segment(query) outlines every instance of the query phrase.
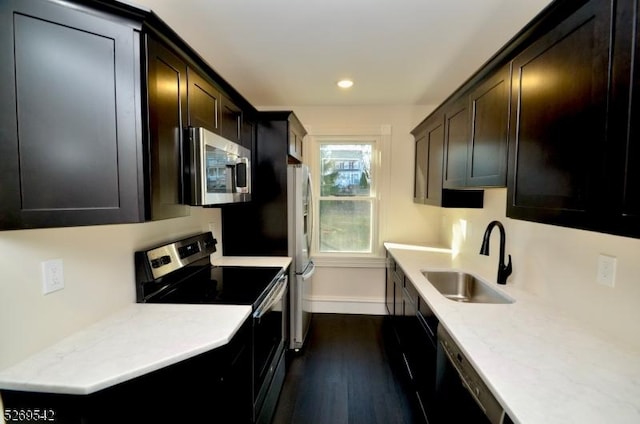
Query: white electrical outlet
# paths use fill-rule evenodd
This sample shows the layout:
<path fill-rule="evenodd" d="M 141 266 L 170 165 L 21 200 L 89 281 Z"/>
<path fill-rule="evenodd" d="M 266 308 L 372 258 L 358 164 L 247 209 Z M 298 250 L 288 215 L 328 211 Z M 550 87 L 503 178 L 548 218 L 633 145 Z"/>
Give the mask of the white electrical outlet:
<path fill-rule="evenodd" d="M 601 254 L 598 258 L 597 281 L 600 284 L 610 287 L 614 287 L 615 283 L 615 276 L 616 272 L 617 258 L 610 256 Z"/>
<path fill-rule="evenodd" d="M 44 295 L 64 288 L 64 282 L 63 263 L 62 259 L 55 259 L 42 262 L 42 280 L 43 284 L 42 289 Z"/>

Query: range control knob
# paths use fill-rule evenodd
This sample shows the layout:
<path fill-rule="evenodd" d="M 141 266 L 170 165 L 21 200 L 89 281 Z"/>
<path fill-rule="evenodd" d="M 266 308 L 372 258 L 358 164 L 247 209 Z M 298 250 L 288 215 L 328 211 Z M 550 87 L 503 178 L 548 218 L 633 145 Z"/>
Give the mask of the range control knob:
<path fill-rule="evenodd" d="M 171 259 L 169 255 L 165 255 L 158 258 L 151 260 L 151 267 L 154 268 L 158 268 L 164 265 L 171 263 Z"/>

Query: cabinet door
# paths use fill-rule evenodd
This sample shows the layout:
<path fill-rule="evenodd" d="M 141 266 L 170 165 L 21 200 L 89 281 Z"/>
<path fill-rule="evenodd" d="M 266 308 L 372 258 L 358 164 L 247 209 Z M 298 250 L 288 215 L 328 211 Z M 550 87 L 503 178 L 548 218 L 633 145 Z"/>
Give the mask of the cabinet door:
<path fill-rule="evenodd" d="M 295 159 L 300 160 L 300 152 L 298 149 L 299 144 L 301 147 L 301 143 L 298 140 L 298 135 L 292 130 L 289 131 L 288 148 L 288 152 L 289 156 Z"/>
<path fill-rule="evenodd" d="M 220 133 L 219 113 L 220 115 L 220 94 L 216 88 L 206 79 L 202 77 L 199 73 L 192 68 L 187 68 L 188 90 L 188 125 L 191 127 L 202 127 L 216 133 Z"/>
<path fill-rule="evenodd" d="M 293 162 L 302 163 L 303 159 L 303 139 L 307 133 L 302 124 L 298 119 L 294 113 L 290 113 L 288 117 L 289 138 L 288 141 L 288 150 L 289 160 L 293 159 Z"/>
<path fill-rule="evenodd" d="M 303 160 L 303 141 L 304 135 L 298 132 L 293 129 L 292 128 L 289 132 L 288 149 L 288 153 L 290 157 L 301 163 Z"/>
<path fill-rule="evenodd" d="M 190 209 L 183 204 L 183 188 L 182 173 L 184 128 L 186 124 L 187 82 L 187 64 L 164 45 L 149 36 L 147 40 L 148 63 L 149 144 L 150 188 L 150 220 L 162 219 L 188 215 Z"/>
<path fill-rule="evenodd" d="M 394 301 L 395 303 L 394 294 L 395 290 L 393 276 L 395 266 L 395 262 L 393 258 L 387 252 L 387 261 L 385 279 L 385 302 L 387 311 L 390 316 L 394 316 Z"/>
<path fill-rule="evenodd" d="M 507 159 L 510 87 L 510 66 L 504 66 L 471 91 L 469 98 L 471 115 L 471 133 L 468 150 L 466 187 L 506 187 L 507 169 Z"/>
<path fill-rule="evenodd" d="M 227 97 L 223 95 L 221 99 L 220 130 L 220 134 L 227 139 L 240 144 L 242 136 L 242 112 L 240 108 Z"/>
<path fill-rule="evenodd" d="M 128 25 L 85 12 L 82 8 L 72 9 L 55 3 L 24 0 L 0 2 L 0 93 L 0 126 L 2 134 L 0 144 L 0 229 L 49 227 L 134 222 L 142 220 L 142 206 L 139 201 L 138 169 L 141 164 L 139 126 L 139 88 L 138 36 Z"/>
<path fill-rule="evenodd" d="M 638 60 L 640 56 L 640 45 L 639 41 L 640 32 L 636 28 L 634 50 L 626 54 L 626 45 L 619 47 L 620 42 L 616 43 L 616 58 L 620 58 L 613 66 L 620 72 L 614 73 L 612 86 L 613 96 L 616 100 L 614 111 L 610 111 L 611 117 L 609 128 L 620 129 L 619 133 L 613 135 L 624 142 L 617 144 L 620 148 L 618 160 L 610 163 L 608 169 L 620 171 L 618 186 L 622 188 L 622 198 L 617 216 L 616 233 L 640 238 L 640 142 L 640 95 L 640 64 Z M 635 5 L 624 2 L 617 5 L 617 28 L 633 28 L 638 18 L 638 12 Z M 618 76 L 626 70 L 625 66 L 635 66 L 629 73 L 632 82 Z M 618 40 L 626 40 L 625 33 L 632 34 L 631 30 L 618 34 Z M 627 115 L 629 120 L 627 125 L 624 119 Z M 633 36 L 627 39 L 634 40 Z"/>
<path fill-rule="evenodd" d="M 466 186 L 467 160 L 467 152 L 469 140 L 469 107 L 466 95 L 462 97 L 446 109 L 445 116 L 445 141 L 444 164 L 443 188 L 457 188 Z"/>
<path fill-rule="evenodd" d="M 244 117 L 242 124 L 242 135 L 241 144 L 246 148 L 253 151 L 253 148 L 255 140 L 256 128 L 256 124 L 254 120 Z"/>
<path fill-rule="evenodd" d="M 398 321 L 401 321 L 404 314 L 403 309 L 402 295 L 403 287 L 403 281 L 398 279 L 396 276 L 393 280 L 394 284 L 394 297 L 393 295 L 394 302 L 393 311 L 394 321 L 397 325 Z"/>
<path fill-rule="evenodd" d="M 442 115 L 436 115 L 431 118 L 414 134 L 416 146 L 414 177 L 414 202 L 440 206 L 442 198 L 443 147 L 444 139 L 444 119 Z"/>
<path fill-rule="evenodd" d="M 589 225 L 586 214 L 597 207 L 599 184 L 603 179 L 603 162 L 607 148 L 607 90 L 610 79 L 609 64 L 611 38 L 612 2 L 605 0 L 591 0 L 572 15 L 542 37 L 513 60 L 510 154 L 509 195 L 507 213 L 509 217 L 570 226 L 581 228 Z"/>

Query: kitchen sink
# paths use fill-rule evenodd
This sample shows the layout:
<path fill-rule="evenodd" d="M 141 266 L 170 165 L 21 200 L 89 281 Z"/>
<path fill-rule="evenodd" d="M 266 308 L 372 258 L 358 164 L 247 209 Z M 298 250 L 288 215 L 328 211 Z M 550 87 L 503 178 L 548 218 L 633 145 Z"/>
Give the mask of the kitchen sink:
<path fill-rule="evenodd" d="M 446 298 L 456 302 L 475 303 L 507 304 L 515 302 L 514 300 L 494 289 L 486 282 L 477 278 L 473 275 L 462 272 L 454 271 L 423 271 L 422 273 L 433 286 Z"/>

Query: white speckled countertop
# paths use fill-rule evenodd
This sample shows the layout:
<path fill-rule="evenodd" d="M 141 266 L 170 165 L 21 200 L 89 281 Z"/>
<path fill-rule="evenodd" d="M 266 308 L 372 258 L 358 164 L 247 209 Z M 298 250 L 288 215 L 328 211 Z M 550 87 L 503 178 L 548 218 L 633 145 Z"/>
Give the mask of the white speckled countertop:
<path fill-rule="evenodd" d="M 125 308 L 6 369 L 0 371 L 0 389 L 69 394 L 89 394 L 190 358 L 228 343 L 251 313 L 251 306 L 241 305 L 131 304 Z M 270 266 L 287 268 L 292 260 L 287 257 L 224 257 L 211 260 L 215 266 Z"/>
<path fill-rule="evenodd" d="M 251 306 L 215 305 L 132 304 L 108 317 L 68 337 L 13 366 L 0 372 L 0 388 L 4 389 L 69 394 L 89 394 L 148 373 L 197 355 L 228 343 L 251 312 Z"/>
<path fill-rule="evenodd" d="M 216 266 L 251 266 L 255 267 L 266 266 L 287 268 L 293 259 L 289 257 L 280 257 L 276 256 L 272 257 L 261 257 L 239 256 L 224 256 L 222 257 L 212 257 L 212 264 Z"/>
<path fill-rule="evenodd" d="M 445 250 L 390 243 L 384 243 L 387 249 L 468 357 L 470 361 L 513 420 L 522 423 L 598 423 L 640 423 L 640 352 L 613 342 L 603 335 L 581 324 L 529 293 L 509 285 L 494 287 L 516 300 L 514 304 L 464 304 L 447 300 L 431 285 L 423 274 L 423 270 L 452 270 L 451 254 Z"/>

